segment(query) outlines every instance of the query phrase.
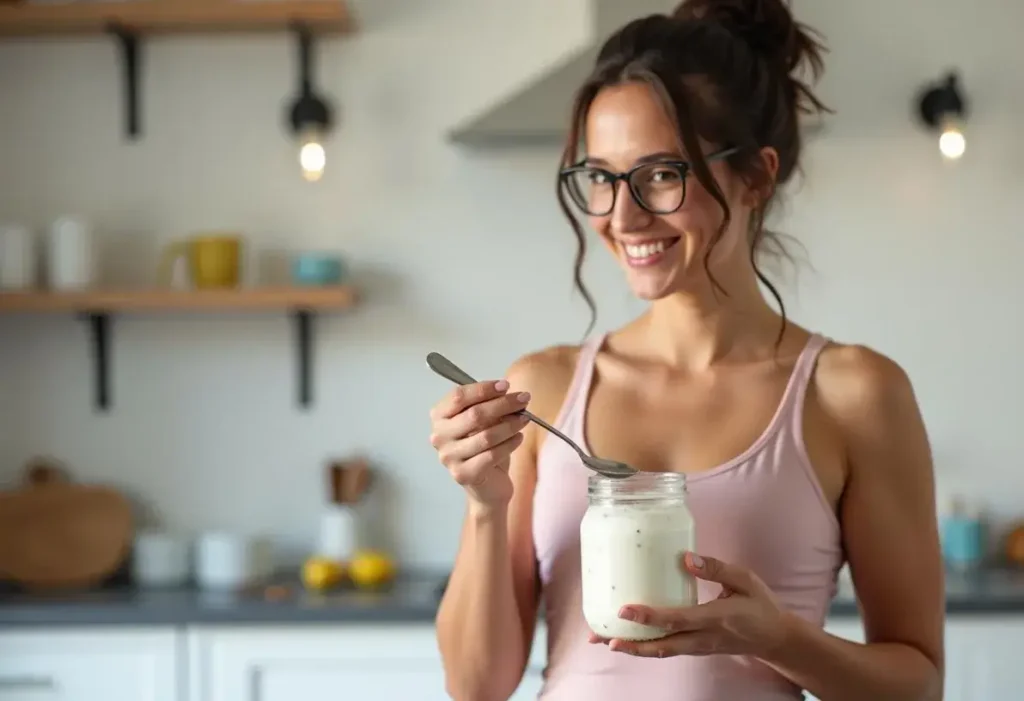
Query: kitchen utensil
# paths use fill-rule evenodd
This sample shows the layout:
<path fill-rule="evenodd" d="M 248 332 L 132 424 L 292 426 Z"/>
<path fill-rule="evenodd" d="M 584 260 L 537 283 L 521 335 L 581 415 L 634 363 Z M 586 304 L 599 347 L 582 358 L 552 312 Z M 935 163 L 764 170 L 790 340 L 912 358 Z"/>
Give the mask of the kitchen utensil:
<path fill-rule="evenodd" d="M 318 555 L 337 562 L 347 562 L 351 560 L 359 546 L 359 523 L 358 506 L 372 481 L 372 472 L 365 460 L 358 460 L 332 462 L 329 466 L 328 504 L 321 517 L 318 551 Z"/>
<path fill-rule="evenodd" d="M 84 588 L 101 584 L 123 566 L 131 550 L 133 522 L 131 505 L 124 495 L 113 489 L 95 485 L 74 484 L 63 470 L 39 461 L 27 467 L 22 486 L 0 493 L 0 578 L 11 580 L 30 590 Z"/>
<path fill-rule="evenodd" d="M 578 455 L 586 467 L 608 478 L 624 478 L 629 477 L 637 473 L 636 469 L 624 463 L 587 455 L 574 441 L 557 429 L 523 408 L 519 413 L 559 438 L 570 446 Z M 427 364 L 435 373 L 459 385 L 473 384 L 477 381 L 449 360 L 439 353 L 432 352 L 427 355 Z"/>
<path fill-rule="evenodd" d="M 174 266 L 181 257 L 188 261 L 188 270 L 193 286 L 199 289 L 220 289 L 237 287 L 240 283 L 242 241 L 241 236 L 230 234 L 203 234 L 187 240 L 174 243 L 166 248 L 161 259 L 159 276 L 163 284 L 170 284 L 173 279 Z"/>

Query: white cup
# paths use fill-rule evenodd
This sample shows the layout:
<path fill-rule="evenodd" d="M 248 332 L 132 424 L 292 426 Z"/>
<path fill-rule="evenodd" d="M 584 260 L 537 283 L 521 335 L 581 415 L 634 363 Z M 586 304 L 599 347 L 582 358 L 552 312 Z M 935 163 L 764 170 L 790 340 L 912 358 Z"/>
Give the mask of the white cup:
<path fill-rule="evenodd" d="M 155 588 L 183 586 L 187 583 L 190 572 L 190 545 L 187 539 L 158 531 L 142 531 L 135 538 L 132 562 L 132 577 L 134 582 L 142 587 Z"/>
<path fill-rule="evenodd" d="M 265 543 L 252 538 L 237 534 L 222 532 L 209 532 L 201 534 L 196 542 L 195 555 L 195 573 L 196 581 L 200 588 L 215 590 L 230 590 L 242 588 L 267 575 L 269 571 L 270 554 Z"/>
<path fill-rule="evenodd" d="M 11 290 L 23 290 L 36 286 L 37 258 L 36 240 L 31 230 L 26 226 L 18 224 L 0 224 L 0 289 Z"/>
<path fill-rule="evenodd" d="M 59 290 L 73 290 L 87 288 L 95 283 L 95 254 L 92 227 L 83 220 L 73 217 L 62 217 L 52 223 L 48 232 L 47 259 L 48 283 L 51 288 Z"/>

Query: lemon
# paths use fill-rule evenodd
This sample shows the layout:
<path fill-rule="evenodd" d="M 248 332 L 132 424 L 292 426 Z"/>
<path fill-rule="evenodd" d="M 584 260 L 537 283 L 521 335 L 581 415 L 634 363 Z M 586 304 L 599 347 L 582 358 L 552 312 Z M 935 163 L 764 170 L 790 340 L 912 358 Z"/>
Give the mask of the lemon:
<path fill-rule="evenodd" d="M 362 588 L 372 588 L 380 586 L 389 582 L 394 578 L 396 569 L 394 561 L 385 553 L 379 551 L 365 550 L 356 553 L 349 564 L 349 576 L 354 584 Z"/>
<path fill-rule="evenodd" d="M 322 557 L 312 557 L 305 562 L 302 569 L 302 579 L 305 586 L 310 589 L 322 591 L 337 585 L 342 579 L 344 575 L 344 569 L 341 564 Z"/>

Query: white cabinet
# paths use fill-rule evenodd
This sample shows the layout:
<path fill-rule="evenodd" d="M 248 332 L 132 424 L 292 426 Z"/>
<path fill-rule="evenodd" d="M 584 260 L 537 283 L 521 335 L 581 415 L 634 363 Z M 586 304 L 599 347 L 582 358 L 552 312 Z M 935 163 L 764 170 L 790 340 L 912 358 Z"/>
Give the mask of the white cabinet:
<path fill-rule="evenodd" d="M 406 625 L 352 625 L 325 627 L 213 627 L 193 629 L 189 634 L 189 667 L 201 674 L 192 680 L 190 701 L 293 701 L 300 698 L 372 699 L 416 699 L 420 701 L 449 701 L 433 626 L 428 624 Z M 541 689 L 543 664 L 546 655 L 544 629 L 538 632 L 529 670 L 512 700 L 533 701 Z"/>
<path fill-rule="evenodd" d="M 946 621 L 946 647 L 947 667 L 945 701 L 976 701 L 980 699 L 1004 699 L 1021 698 L 1024 687 L 1024 616 L 1011 617 L 987 616 Z"/>
<path fill-rule="evenodd" d="M 201 671 L 201 678 L 193 680 L 191 701 L 292 701 L 305 698 L 369 699 L 412 698 L 428 701 L 447 701 L 443 673 L 439 663 L 433 627 L 428 625 L 352 625 L 325 627 L 223 627 L 199 628 L 189 633 L 190 668 Z"/>
<path fill-rule="evenodd" d="M 952 616 L 947 619 L 945 629 L 946 666 L 944 684 L 944 701 L 977 701 L 981 699 L 1001 699 L 1020 698 L 1024 682 L 1024 666 L 1021 662 L 1024 645 L 1024 615 L 1011 616 Z M 865 641 L 860 619 L 852 618 L 829 621 L 825 629 L 834 635 L 857 642 Z M 817 701 L 813 696 L 808 701 Z"/>
<path fill-rule="evenodd" d="M 385 625 L 223 626 L 182 629 L 77 629 L 0 632 L 0 701 L 291 701 L 308 698 L 329 698 L 350 701 L 370 699 L 415 699 L 419 701 L 448 701 L 433 625 L 424 623 Z M 946 624 L 947 671 L 945 701 L 1019 698 L 1024 684 L 1024 664 L 1020 663 L 1024 642 L 1024 614 L 1013 617 L 951 617 Z M 535 701 L 540 691 L 546 656 L 546 630 L 539 626 L 526 675 L 510 701 Z M 825 628 L 834 635 L 858 642 L 865 640 L 859 618 L 830 619 Z"/>
<path fill-rule="evenodd" d="M 0 701 L 179 701 L 179 670 L 177 666 L 177 635 L 172 628 L 156 630 L 129 631 L 121 629 L 97 630 L 84 629 L 15 631 L 0 633 Z"/>

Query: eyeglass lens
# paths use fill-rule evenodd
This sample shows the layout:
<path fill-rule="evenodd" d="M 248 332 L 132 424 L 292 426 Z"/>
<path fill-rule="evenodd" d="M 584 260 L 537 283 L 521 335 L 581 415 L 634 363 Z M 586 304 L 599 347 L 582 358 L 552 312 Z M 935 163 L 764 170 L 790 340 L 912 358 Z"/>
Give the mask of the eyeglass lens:
<path fill-rule="evenodd" d="M 631 171 L 627 184 L 633 195 L 641 206 L 654 213 L 670 213 L 676 211 L 682 204 L 685 197 L 685 174 L 678 165 L 650 164 Z M 604 216 L 610 213 L 614 206 L 617 190 L 617 181 L 605 171 L 595 168 L 581 168 L 570 173 L 566 184 L 572 198 L 583 211 L 593 216 Z"/>

